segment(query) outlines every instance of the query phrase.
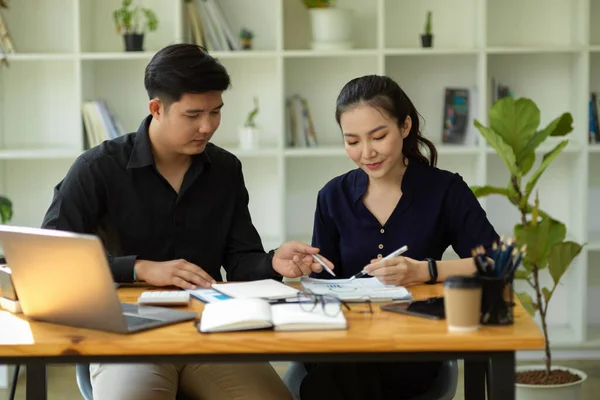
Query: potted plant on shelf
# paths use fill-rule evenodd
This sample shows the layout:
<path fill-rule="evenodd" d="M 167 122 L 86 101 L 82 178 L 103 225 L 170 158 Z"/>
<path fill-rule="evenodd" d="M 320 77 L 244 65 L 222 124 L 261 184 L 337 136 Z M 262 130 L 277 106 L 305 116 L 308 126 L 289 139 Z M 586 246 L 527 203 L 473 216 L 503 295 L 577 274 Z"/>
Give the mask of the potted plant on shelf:
<path fill-rule="evenodd" d="M 533 297 L 527 292 L 517 293 L 518 298 L 526 310 L 534 317 L 538 312 L 545 341 L 545 365 L 518 366 L 516 375 L 518 399 L 579 399 L 581 385 L 587 378 L 585 372 L 552 364 L 551 351 L 547 322 L 548 305 L 561 279 L 573 260 L 581 252 L 583 245 L 566 239 L 566 226 L 542 210 L 536 186 L 542 174 L 570 141 L 564 138 L 551 150 L 546 153 L 537 167 L 530 175 L 536 159 L 535 150 L 549 137 L 565 137 L 573 130 L 571 113 L 563 113 L 542 129 L 538 129 L 540 122 L 540 110 L 532 100 L 525 98 L 516 99 L 508 97 L 496 102 L 491 108 L 489 115 L 490 127 L 484 126 L 478 121 L 473 122 L 481 134 L 504 162 L 510 174 L 510 178 L 507 187 L 475 186 L 471 188 L 476 196 L 503 195 L 520 213 L 520 221 L 513 227 L 518 246 L 527 246 L 526 255 L 515 277 L 526 281 L 533 291 Z M 543 286 L 540 275 L 546 269 L 553 284 L 548 287 Z M 532 200 L 534 189 L 536 197 Z"/>
<path fill-rule="evenodd" d="M 2 224 L 5 224 L 11 221 L 13 214 L 13 206 L 11 200 L 4 196 L 0 196 L 0 220 Z"/>
<path fill-rule="evenodd" d="M 432 12 L 428 11 L 426 16 L 426 20 L 424 32 L 421 36 L 421 40 L 423 48 L 431 48 L 433 44 L 432 23 Z"/>
<path fill-rule="evenodd" d="M 243 50 L 251 50 L 252 48 L 252 42 L 254 37 L 254 33 L 250 30 L 246 28 L 242 28 L 240 31 L 240 43 Z"/>
<path fill-rule="evenodd" d="M 239 131 L 239 142 L 240 148 L 245 149 L 253 149 L 259 146 L 259 142 L 260 130 L 258 126 L 255 121 L 256 116 L 258 115 L 259 109 L 258 98 L 254 96 L 254 107 L 249 113 L 243 125 Z"/>
<path fill-rule="evenodd" d="M 309 13 L 311 28 L 312 41 L 311 46 L 313 50 L 334 50 L 349 49 L 353 47 L 352 38 L 352 10 L 336 7 L 334 0 L 302 0 Z"/>
<path fill-rule="evenodd" d="M 156 30 L 158 26 L 158 19 L 156 15 L 151 9 L 145 8 L 135 4 L 133 0 L 122 0 L 122 7 L 113 12 L 113 17 L 117 33 L 123 34 L 124 42 L 126 51 L 143 51 L 144 36 L 146 32 L 152 32 Z"/>

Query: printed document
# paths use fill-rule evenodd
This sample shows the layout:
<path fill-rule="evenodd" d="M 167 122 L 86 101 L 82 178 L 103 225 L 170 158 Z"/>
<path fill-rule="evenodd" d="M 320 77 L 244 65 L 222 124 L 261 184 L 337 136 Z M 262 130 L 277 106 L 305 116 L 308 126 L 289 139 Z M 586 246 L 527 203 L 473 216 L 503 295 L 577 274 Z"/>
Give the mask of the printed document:
<path fill-rule="evenodd" d="M 359 302 L 369 300 L 374 302 L 378 302 L 400 300 L 410 300 L 413 296 L 405 287 L 399 286 L 384 285 L 376 277 L 355 279 L 351 281 L 348 279 L 319 279 L 307 277 L 302 277 L 301 282 L 303 287 L 317 294 L 334 296 L 346 301 L 357 301 Z"/>

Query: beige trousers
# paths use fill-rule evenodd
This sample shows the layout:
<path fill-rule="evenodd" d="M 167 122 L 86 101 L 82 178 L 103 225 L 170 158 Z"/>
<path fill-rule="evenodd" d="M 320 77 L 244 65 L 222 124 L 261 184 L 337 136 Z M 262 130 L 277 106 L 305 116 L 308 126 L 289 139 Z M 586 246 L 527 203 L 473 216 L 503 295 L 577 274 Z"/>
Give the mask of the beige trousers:
<path fill-rule="evenodd" d="M 207 363 L 205 364 L 90 364 L 90 376 L 92 384 L 94 400 L 175 400 L 177 392 L 179 391 L 196 400 L 292 400 L 292 396 L 277 373 L 269 363 Z"/>

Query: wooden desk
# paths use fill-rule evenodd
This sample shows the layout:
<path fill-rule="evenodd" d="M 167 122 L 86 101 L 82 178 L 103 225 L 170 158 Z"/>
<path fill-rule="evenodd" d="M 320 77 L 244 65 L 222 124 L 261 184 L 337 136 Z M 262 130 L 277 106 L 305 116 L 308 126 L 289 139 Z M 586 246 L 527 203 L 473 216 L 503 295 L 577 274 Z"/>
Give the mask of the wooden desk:
<path fill-rule="evenodd" d="M 465 359 L 465 395 L 469 398 L 483 398 L 484 385 L 487 372 L 489 399 L 514 399 L 514 381 L 515 351 L 544 349 L 543 337 L 537 326 L 521 305 L 517 302 L 514 325 L 503 327 L 484 326 L 476 333 L 447 333 L 445 322 L 381 311 L 378 304 L 373 304 L 373 314 L 367 313 L 368 304 L 351 304 L 351 311 L 345 311 L 349 330 L 292 332 L 257 331 L 199 334 L 192 321 L 133 334 L 123 335 L 34 321 L 0 310 L 0 364 L 27 364 L 27 399 L 45 400 L 45 365 L 54 363 L 125 362 L 165 362 L 274 361 L 376 361 Z M 442 285 L 410 287 L 415 299 L 441 295 Z M 126 287 L 118 290 L 121 301 L 134 303 L 140 292 L 150 288 L 144 287 Z M 201 313 L 204 305 L 195 299 L 188 308 Z"/>

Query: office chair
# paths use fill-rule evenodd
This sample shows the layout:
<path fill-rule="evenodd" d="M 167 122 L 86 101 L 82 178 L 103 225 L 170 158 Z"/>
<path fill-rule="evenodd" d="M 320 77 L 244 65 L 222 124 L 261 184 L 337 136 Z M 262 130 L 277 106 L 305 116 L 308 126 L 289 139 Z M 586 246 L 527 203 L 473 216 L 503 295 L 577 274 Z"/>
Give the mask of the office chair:
<path fill-rule="evenodd" d="M 76 364 L 76 374 L 77 384 L 81 394 L 85 400 L 93 400 L 93 394 L 90 376 L 89 371 L 89 364 Z M 176 399 L 177 400 L 195 400 L 181 393 L 178 393 Z"/>
<path fill-rule="evenodd" d="M 444 361 L 438 377 L 428 392 L 412 400 L 452 400 L 456 393 L 458 381 L 458 365 L 457 360 Z M 306 371 L 303 364 L 298 362 L 291 362 L 290 366 L 281 379 L 288 388 L 292 394 L 295 400 L 300 400 L 300 385 L 306 373 Z"/>

